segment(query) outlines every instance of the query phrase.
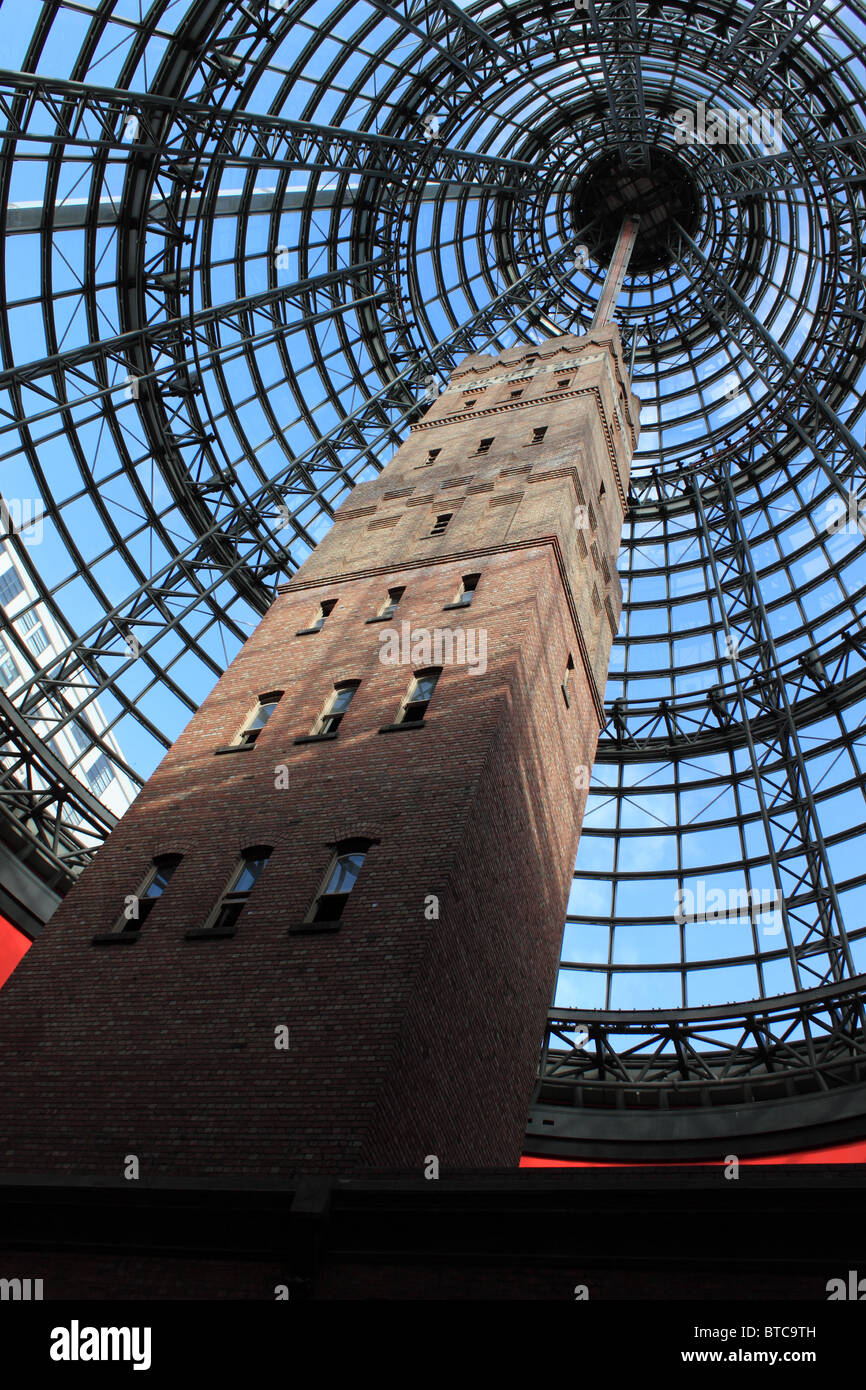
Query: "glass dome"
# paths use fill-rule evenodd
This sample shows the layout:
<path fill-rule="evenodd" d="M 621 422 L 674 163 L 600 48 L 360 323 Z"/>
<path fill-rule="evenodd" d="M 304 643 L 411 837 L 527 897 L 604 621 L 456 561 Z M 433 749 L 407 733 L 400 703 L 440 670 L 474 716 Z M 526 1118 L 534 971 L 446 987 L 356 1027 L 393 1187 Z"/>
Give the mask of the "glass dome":
<path fill-rule="evenodd" d="M 30 507 L 39 528 L 13 527 L 7 542 L 27 580 L 28 606 L 48 613 L 60 637 L 36 655 L 17 621 L 4 634 L 23 674 L 8 688 L 4 818 L 23 822 L 59 875 L 75 872 L 110 824 L 44 767 L 44 745 L 95 703 L 104 717 L 88 730 L 119 778 L 142 782 L 259 620 L 275 590 L 308 557 L 352 487 L 382 468 L 461 357 L 589 328 L 622 216 L 641 218 L 616 315 L 642 416 L 619 566 L 625 599 L 569 911 L 539 1095 L 583 1105 L 594 1086 L 627 1108 L 639 1092 L 741 1085 L 746 1074 L 819 1091 L 842 1056 L 856 1081 L 866 954 L 866 830 L 863 823 L 864 571 L 860 505 L 866 348 L 864 285 L 866 5 L 858 3 L 596 0 L 468 4 L 373 0 L 50 0 L 0 12 L 4 128 L 0 418 L 7 512 Z M 27 728 L 43 798 L 19 798 Z"/>

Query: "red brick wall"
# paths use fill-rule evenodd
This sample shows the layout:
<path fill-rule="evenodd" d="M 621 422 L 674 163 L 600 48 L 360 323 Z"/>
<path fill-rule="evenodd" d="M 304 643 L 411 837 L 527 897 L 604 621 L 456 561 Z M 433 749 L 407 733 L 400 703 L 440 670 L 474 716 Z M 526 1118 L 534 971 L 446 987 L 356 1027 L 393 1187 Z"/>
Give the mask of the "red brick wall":
<path fill-rule="evenodd" d="M 518 409 L 493 409 L 495 428 L 462 421 L 427 429 L 451 404 L 442 396 L 379 480 L 355 490 L 328 536 L 278 599 L 0 995 L 0 1047 L 14 1062 L 0 1105 L 0 1170 L 121 1174 L 126 1154 L 138 1156 L 142 1175 L 347 1173 L 372 1166 L 419 1169 L 431 1153 L 444 1165 L 505 1166 L 518 1164 L 537 1051 L 554 977 L 585 792 L 574 784 L 576 768 L 592 761 L 611 630 L 590 599 L 603 576 L 581 552 L 573 519 L 579 485 L 596 510 L 596 549 L 610 557 L 618 540 L 623 508 L 611 453 L 619 361 L 610 329 L 594 340 L 556 340 L 547 358 L 588 358 L 578 393 L 547 401 Z M 486 633 L 486 672 L 446 665 L 422 729 L 379 733 L 394 718 L 413 668 L 379 661 L 382 628 L 405 619 L 416 628 L 471 628 Z M 340 837 L 363 834 L 375 839 L 337 932 L 288 934 L 304 918 Z M 275 850 L 231 939 L 185 940 L 184 931 L 203 926 L 244 846 L 266 842 Z M 132 945 L 93 946 L 92 934 L 110 930 L 156 853 L 185 854 L 166 892 Z M 301 744 L 336 679 L 362 682 L 335 741 Z M 285 693 L 252 751 L 220 756 L 264 691 Z M 521 369 L 514 351 L 497 362 L 473 358 L 462 374 L 478 381 Z M 470 570 L 483 576 L 470 609 L 442 611 Z M 392 624 L 367 625 L 391 586 L 407 589 Z M 489 455 L 469 463 L 464 456 L 469 433 L 502 436 Z M 323 597 L 339 600 L 321 633 L 301 637 Z M 433 436 L 444 441 L 436 469 L 417 469 Z M 433 516 L 449 509 L 455 516 L 443 537 L 427 539 Z M 569 652 L 576 661 L 570 709 L 560 689 Z M 538 419 L 550 422 L 543 446 L 525 447 Z M 291 1032 L 288 1052 L 275 1049 L 273 1030 L 284 1023 Z M 619 429 L 621 484 L 631 447 Z M 460 469 L 471 481 L 444 490 L 438 487 Z M 428 894 L 438 897 L 438 919 L 424 914 Z M 288 787 L 275 786 L 275 767 L 288 767 Z M 605 591 L 619 602 L 615 570 Z"/>

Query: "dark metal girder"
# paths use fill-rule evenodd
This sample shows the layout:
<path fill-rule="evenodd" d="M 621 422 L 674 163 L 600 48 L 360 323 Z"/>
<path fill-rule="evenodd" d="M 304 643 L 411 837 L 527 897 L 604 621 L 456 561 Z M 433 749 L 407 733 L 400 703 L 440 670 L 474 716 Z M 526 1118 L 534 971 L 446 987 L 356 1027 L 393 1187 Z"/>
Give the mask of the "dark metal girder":
<path fill-rule="evenodd" d="M 816 974 L 805 961 L 818 940 L 827 957 L 834 980 L 855 973 L 839 900 L 793 712 L 781 674 L 771 628 L 756 576 L 748 538 L 727 467 L 720 465 L 718 500 L 713 507 L 704 504 L 700 488 L 694 488 L 694 503 L 712 573 L 716 601 L 728 643 L 742 730 L 747 745 L 794 981 L 801 984 L 801 971 Z M 760 714 L 771 701 L 775 718 L 762 724 L 764 748 L 760 753 L 751 721 L 751 689 L 756 683 L 761 687 Z M 791 896 L 800 897 L 805 875 L 810 882 L 816 914 L 810 914 L 805 905 L 792 909 Z M 792 805 L 796 815 L 796 833 L 778 817 L 778 804 L 783 797 L 785 812 Z M 772 757 L 774 771 L 773 778 L 767 775 L 767 764 Z M 818 983 L 825 984 L 824 975 L 818 973 Z M 741 675 L 741 662 L 746 671 L 746 680 Z M 741 651 L 743 640 L 750 644 Z"/>
<path fill-rule="evenodd" d="M 52 140 L 70 156 L 70 151 L 120 154 L 124 163 L 134 160 L 150 165 L 157 161 L 175 165 L 173 177 L 182 185 L 193 187 L 197 158 L 210 168 L 224 164 L 353 173 L 400 182 L 413 170 L 424 166 L 427 176 L 472 187 L 515 188 L 534 170 L 523 161 L 447 148 L 433 141 L 397 139 L 371 132 L 362 132 L 291 119 L 209 107 L 154 92 L 138 93 L 43 78 L 33 74 L 0 72 L 0 136 L 11 142 L 30 140 L 43 146 L 47 138 L 43 130 L 30 131 L 17 106 L 23 98 L 23 116 L 30 117 L 38 107 L 57 124 Z M 130 116 L 138 118 L 141 137 L 125 138 L 124 127 Z M 88 135 L 82 125 L 85 116 L 97 122 L 100 134 Z"/>

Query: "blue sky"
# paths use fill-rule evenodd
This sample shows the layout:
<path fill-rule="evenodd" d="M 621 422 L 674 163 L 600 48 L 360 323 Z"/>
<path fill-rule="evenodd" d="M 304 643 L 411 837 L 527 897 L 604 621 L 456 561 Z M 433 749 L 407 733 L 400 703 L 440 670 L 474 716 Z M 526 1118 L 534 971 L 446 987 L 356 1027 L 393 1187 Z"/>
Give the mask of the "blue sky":
<path fill-rule="evenodd" d="M 751 953 L 751 931 L 742 922 L 679 928 L 672 921 L 673 894 L 680 883 L 706 882 L 762 888 L 772 885 L 754 783 L 743 756 L 718 755 L 657 764 L 601 762 L 596 766 L 565 935 L 565 957 L 583 967 L 563 971 L 557 998 L 561 1004 L 666 1007 L 753 996 L 761 989 L 754 964 L 690 971 L 685 1000 L 678 972 L 653 970 L 652 964 L 702 960 Z M 35 451 L 60 522 L 46 521 L 44 543 L 31 556 L 74 631 L 84 632 L 138 581 L 109 530 L 115 525 L 142 575 L 154 574 L 169 556 L 145 512 L 155 515 L 179 550 L 194 539 L 142 435 L 135 402 L 124 397 L 125 374 L 118 368 L 111 390 L 116 434 L 106 428 L 102 406 L 84 380 L 67 377 L 78 452 L 69 442 L 38 390 L 23 393 Z M 630 702 L 692 697 L 698 709 L 710 684 L 732 679 L 719 636 L 719 614 L 691 514 L 628 524 L 619 563 L 627 607 L 612 656 L 608 700 L 624 695 Z M 795 467 L 740 493 L 780 663 L 793 664 L 808 647 L 860 620 L 863 564 L 859 534 L 828 534 L 825 481 L 802 454 Z M 286 447 L 302 454 L 360 402 L 342 362 L 345 345 L 331 320 L 314 340 L 340 393 L 338 402 L 326 398 L 308 332 L 291 323 L 285 341 L 297 383 L 291 390 L 278 346 L 262 329 L 254 377 L 224 328 L 219 354 L 201 373 L 221 455 L 249 491 L 287 466 Z M 633 388 L 644 404 L 636 475 L 700 448 L 705 431 L 721 422 L 735 435 L 767 401 L 770 388 L 721 336 L 707 345 L 698 369 L 670 349 L 662 379 L 648 356 L 638 353 Z M 181 693 L 134 662 L 116 678 L 138 713 L 124 716 L 109 694 L 101 700 L 133 770 L 145 777 L 162 755 L 147 719 L 173 739 L 258 619 L 227 583 L 216 590 L 224 620 L 199 607 L 184 619 L 201 652 L 167 631 L 153 649 Z M 476 200 L 459 226 L 457 202 L 444 202 L 439 225 L 428 202 L 412 231 L 426 341 L 439 339 L 503 283 L 489 268 L 482 204 Z M 801 732 L 848 928 L 862 925 L 863 799 L 854 785 L 863 759 L 859 706 Z M 374 75 L 352 112 L 338 116 L 344 88 L 363 63 L 348 41 L 370 10 L 361 3 L 335 25 L 323 2 L 308 13 L 309 26 L 289 36 L 255 89 L 255 109 L 266 110 L 318 19 L 326 33 L 281 103 L 282 115 L 362 126 L 385 74 Z M 753 307 L 794 354 L 808 339 L 821 291 L 821 248 L 812 245 L 804 201 L 796 195 L 779 206 L 780 256 L 765 247 L 764 292 Z M 39 236 L 34 230 L 6 238 L 6 296 L 14 362 L 23 364 L 45 355 Z M 61 350 L 91 340 L 82 291 L 87 275 L 84 231 L 73 226 L 55 233 L 51 262 L 54 332 Z M 214 219 L 207 278 L 194 277 L 193 303 L 230 301 L 239 294 L 235 217 Z M 93 55 L 86 79 L 108 87 L 118 81 L 135 35 L 139 0 L 122 0 Z M 38 65 L 42 74 L 69 77 L 96 7 L 95 0 L 60 11 Z M 268 213 L 252 213 L 241 249 L 243 295 L 266 288 L 275 232 Z M 96 303 L 100 335 L 119 332 L 115 290 L 117 229 L 108 224 L 98 232 Z M 0 453 L 8 496 L 38 496 L 40 488 L 7 414 L 0 418 Z M 0 49 L 9 68 L 21 63 L 41 5 L 28 1 L 0 8 Z M 349 263 L 348 217 L 335 227 L 325 208 L 313 220 L 308 276 L 322 272 L 335 245 L 337 265 Z M 682 296 L 683 278 L 675 272 L 666 284 L 630 287 L 628 311 L 663 318 Z M 93 194 L 91 164 L 84 153 L 65 162 L 54 201 L 61 208 Z M 150 82 L 187 0 L 175 0 L 129 85 L 134 89 Z M 37 158 L 17 163 L 10 196 L 15 204 L 42 202 L 48 164 Z M 766 937 L 763 989 L 770 994 L 791 987 L 790 969 L 775 937 Z M 331 523 L 320 499 L 309 498 L 298 511 L 311 539 L 318 540 Z M 286 209 L 277 228 L 278 242 L 292 248 L 285 283 L 294 273 L 300 214 Z M 102 199 L 120 198 L 128 164 L 121 150 L 96 191 Z M 574 272 L 572 306 L 591 306 L 601 267 Z M 542 100 L 529 90 L 509 95 L 509 121 L 533 120 Z M 351 312 L 344 317 L 360 371 L 377 382 Z M 314 79 L 337 58 L 340 73 L 311 112 Z M 346 492 L 321 468 L 316 477 L 331 508 Z M 101 515 L 81 488 L 81 470 L 91 470 L 105 509 Z M 262 166 L 254 186 L 263 194 L 277 185 L 276 171 Z M 121 467 L 123 453 L 133 460 L 147 508 Z M 614 973 L 609 1000 L 604 992 L 607 962 L 648 968 Z M 241 187 L 239 171 L 226 169 L 220 191 L 227 196 Z M 485 148 L 485 124 L 471 130 L 463 132 L 474 149 Z M 816 277 L 803 307 L 795 292 L 812 267 Z M 81 577 L 61 528 L 73 539 L 90 582 Z M 302 538 L 286 537 L 297 563 L 308 553 Z M 554 199 L 545 219 L 554 247 L 557 234 Z M 863 57 L 849 54 L 849 71 L 863 77 Z M 244 430 L 239 437 L 224 399 L 229 396 Z M 732 373 L 741 385 L 736 401 L 726 395 Z M 523 337 L 506 332 L 503 347 Z M 620 922 L 611 939 L 608 916 Z M 446 292 L 433 288 L 438 270 Z M 116 667 L 126 661 L 118 641 Z M 744 838 L 734 827 L 745 816 Z"/>

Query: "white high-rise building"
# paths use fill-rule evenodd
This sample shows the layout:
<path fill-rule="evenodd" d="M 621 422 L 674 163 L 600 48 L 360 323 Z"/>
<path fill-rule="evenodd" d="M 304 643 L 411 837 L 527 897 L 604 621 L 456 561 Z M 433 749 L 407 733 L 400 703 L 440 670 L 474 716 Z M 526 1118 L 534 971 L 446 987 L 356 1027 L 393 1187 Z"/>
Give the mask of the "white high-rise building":
<path fill-rule="evenodd" d="M 10 545 L 0 540 L 0 601 L 11 626 L 26 650 L 26 657 L 5 631 L 0 630 L 0 685 L 13 703 L 22 681 L 31 675 L 33 667 L 41 668 L 68 645 L 45 603 L 39 602 L 37 593 Z M 57 756 L 110 812 L 119 818 L 135 798 L 137 787 L 119 765 L 96 744 L 96 739 L 122 759 L 121 747 L 107 728 L 107 720 L 97 700 L 90 700 L 78 716 L 53 735 L 50 731 L 57 718 L 34 721 L 35 731 Z M 83 703 L 83 694 L 71 685 L 63 688 L 64 704 L 74 706 Z"/>

